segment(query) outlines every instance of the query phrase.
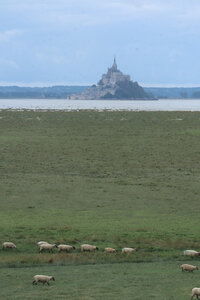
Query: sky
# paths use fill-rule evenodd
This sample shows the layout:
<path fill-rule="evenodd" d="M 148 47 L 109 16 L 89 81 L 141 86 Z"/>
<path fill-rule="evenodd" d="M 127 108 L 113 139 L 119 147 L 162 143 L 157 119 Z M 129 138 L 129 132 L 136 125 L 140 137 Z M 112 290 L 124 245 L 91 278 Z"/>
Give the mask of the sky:
<path fill-rule="evenodd" d="M 0 0 L 0 85 L 42 86 L 62 84 L 67 85 L 88 85 L 96 83 L 112 64 L 115 55 L 118 67 L 124 74 L 130 74 L 133 81 L 137 81 L 144 86 L 200 86 L 200 0 L 83 0 Z"/>

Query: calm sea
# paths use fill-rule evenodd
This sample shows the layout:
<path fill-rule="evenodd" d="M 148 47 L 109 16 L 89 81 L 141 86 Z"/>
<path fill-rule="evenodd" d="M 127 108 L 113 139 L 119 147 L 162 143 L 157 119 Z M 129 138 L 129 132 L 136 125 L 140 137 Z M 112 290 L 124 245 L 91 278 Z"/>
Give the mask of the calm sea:
<path fill-rule="evenodd" d="M 21 110 L 25 109 L 32 110 L 100 110 L 117 110 L 140 111 L 200 111 L 200 99 L 182 100 L 184 99 L 176 100 L 170 99 L 170 100 L 146 101 L 136 101 L 114 100 L 77 100 L 43 99 L 0 99 L 0 109 L 17 109 Z"/>

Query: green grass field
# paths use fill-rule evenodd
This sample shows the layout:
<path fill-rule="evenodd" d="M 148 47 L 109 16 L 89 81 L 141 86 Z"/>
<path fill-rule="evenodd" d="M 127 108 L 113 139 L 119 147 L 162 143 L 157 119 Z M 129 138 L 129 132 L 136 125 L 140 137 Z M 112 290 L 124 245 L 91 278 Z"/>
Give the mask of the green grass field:
<path fill-rule="evenodd" d="M 177 268 L 185 259 L 182 254 L 184 249 L 193 249 L 200 250 L 199 227 L 200 193 L 200 112 L 105 112 L 85 111 L 79 112 L 43 111 L 11 111 L 1 110 L 0 115 L 0 147 L 1 151 L 0 162 L 0 242 L 13 241 L 17 246 L 17 251 L 0 251 L 0 279 L 4 281 L 5 288 L 0 293 L 5 299 L 37 299 L 37 293 L 44 293 L 41 299 L 47 299 L 50 292 L 54 293 L 53 299 L 66 298 L 66 293 L 70 293 L 70 299 L 141 299 L 145 296 L 154 299 L 188 299 L 192 288 L 198 284 L 198 274 L 181 274 Z M 36 243 L 39 239 L 54 243 L 70 243 L 79 249 L 69 255 L 49 254 L 38 254 Z M 58 280 L 49 287 L 30 286 L 33 274 L 42 273 L 53 273 Z M 128 255 L 117 254 L 108 256 L 103 253 L 103 249 L 110 246 L 119 249 L 123 247 L 138 247 L 138 254 Z M 99 253 L 91 254 L 80 254 L 81 243 L 91 243 L 97 245 L 100 249 Z M 123 276 L 123 270 L 127 271 L 127 276 Z M 98 279 L 99 274 L 106 281 Z M 17 288 L 20 280 L 21 290 Z M 145 290 L 139 293 L 145 284 Z M 88 276 L 83 276 L 86 271 Z"/>
<path fill-rule="evenodd" d="M 64 266 L 49 266 L 18 268 L 3 268 L 1 271 L 1 299 L 11 300 L 12 299 L 35 299 L 86 299 L 90 300 L 129 299 L 139 300 L 144 299 L 185 300 L 190 299 L 191 292 L 191 288 L 199 284 L 199 273 L 182 273 L 179 268 L 179 263 L 163 262 L 158 263 L 126 263 L 82 265 Z M 39 284 L 36 286 L 31 284 L 33 280 L 32 275 L 39 274 L 54 274 L 56 281 L 50 281 L 50 286 Z"/>

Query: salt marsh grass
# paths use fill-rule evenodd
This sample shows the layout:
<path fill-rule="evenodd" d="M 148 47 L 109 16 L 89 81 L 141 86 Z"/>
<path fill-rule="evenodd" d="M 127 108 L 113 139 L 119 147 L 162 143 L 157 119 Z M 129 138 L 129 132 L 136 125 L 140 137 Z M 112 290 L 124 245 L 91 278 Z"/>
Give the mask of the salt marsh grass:
<path fill-rule="evenodd" d="M 0 168 L 0 242 L 11 241 L 17 245 L 16 251 L 0 251 L 1 280 L 6 284 L 0 295 L 6 299 L 30 299 L 37 299 L 42 287 L 30 287 L 32 276 L 41 272 L 53 273 L 59 280 L 42 290 L 44 300 L 52 292 L 54 299 L 66 298 L 66 292 L 74 299 L 142 299 L 141 288 L 145 283 L 145 293 L 152 299 L 160 299 L 161 295 L 165 299 L 188 299 L 188 294 L 194 285 L 198 285 L 197 274 L 183 275 L 178 270 L 177 261 L 186 261 L 182 254 L 184 249 L 189 248 L 200 250 L 199 230 L 200 188 L 199 181 L 200 133 L 200 112 L 106 112 L 84 111 L 80 112 L 46 111 L 11 111 L 1 110 L 0 115 L 0 147 L 1 151 Z M 67 243 L 76 246 L 77 250 L 70 254 L 58 254 L 55 248 L 53 254 L 38 254 L 36 242 L 43 240 L 53 243 Z M 120 249 L 124 247 L 136 247 L 140 250 L 136 254 L 125 256 L 119 252 L 109 256 L 102 252 L 106 246 Z M 81 243 L 93 243 L 101 249 L 98 253 L 80 253 Z M 163 283 L 154 288 L 159 279 Z"/>

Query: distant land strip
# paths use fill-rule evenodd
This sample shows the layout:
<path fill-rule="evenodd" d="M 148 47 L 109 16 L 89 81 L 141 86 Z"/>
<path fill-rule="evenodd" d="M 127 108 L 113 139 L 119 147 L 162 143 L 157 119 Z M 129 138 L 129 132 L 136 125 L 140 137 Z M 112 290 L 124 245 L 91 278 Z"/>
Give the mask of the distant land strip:
<path fill-rule="evenodd" d="M 13 99 L 17 98 L 28 99 L 66 99 L 69 95 L 74 94 L 79 94 L 86 90 L 90 86 L 66 86 L 56 85 L 58 86 L 46 87 L 30 87 L 8 86 L 0 86 L 0 99 Z M 200 87 L 175 87 L 171 88 L 153 87 L 144 87 L 144 90 L 153 96 L 159 99 L 200 99 Z"/>

